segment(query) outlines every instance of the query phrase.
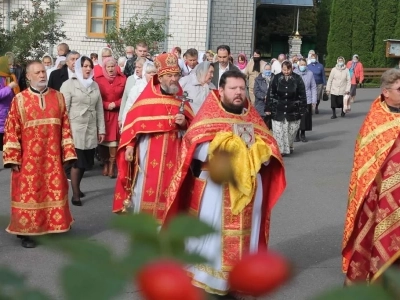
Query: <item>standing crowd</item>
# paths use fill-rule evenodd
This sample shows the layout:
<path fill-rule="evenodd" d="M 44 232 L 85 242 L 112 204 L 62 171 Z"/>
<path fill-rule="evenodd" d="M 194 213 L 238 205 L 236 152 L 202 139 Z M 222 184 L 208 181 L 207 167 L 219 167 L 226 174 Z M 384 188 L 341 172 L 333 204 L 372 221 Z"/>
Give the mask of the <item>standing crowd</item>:
<path fill-rule="evenodd" d="M 288 58 L 283 54 L 268 62 L 261 59 L 261 51 L 255 50 L 249 61 L 244 53 L 239 54 L 235 63 L 229 46 L 221 45 L 216 50 L 203 53 L 191 48 L 182 55 L 181 47 L 174 47 L 171 52 L 151 56 L 145 43 L 126 47 L 126 56 L 116 59 L 108 46 L 91 55 L 82 55 L 62 43 L 57 47 L 58 55 L 55 61 L 50 55 L 43 56 L 42 60 L 29 62 L 25 68 L 17 65 L 10 53 L 0 58 L 0 126 L 4 166 L 12 169 L 11 194 L 11 220 L 7 230 L 21 239 L 23 248 L 36 247 L 34 236 L 68 231 L 73 221 L 69 208 L 68 177 L 72 188 L 71 205 L 82 206 L 85 194 L 80 187 L 85 171 L 92 168 L 96 157 L 101 161 L 103 175 L 116 179 L 113 206 L 114 213 L 147 213 L 153 215 L 161 226 L 178 213 L 184 210 L 216 228 L 217 233 L 206 238 L 191 240 L 187 243 L 188 251 L 199 253 L 208 259 L 208 264 L 188 267 L 193 284 L 220 299 L 238 299 L 237 295 L 228 293 L 227 272 L 246 251 L 254 252 L 267 245 L 271 212 L 286 186 L 282 156 L 293 154 L 295 142 L 307 142 L 306 131 L 312 130 L 312 116 L 319 113 L 320 102 L 331 97 L 332 119 L 336 119 L 336 108 L 341 109 L 341 117 L 345 117 L 355 99 L 357 85 L 363 81 L 363 67 L 356 54 L 346 65 L 344 57 L 339 57 L 327 80 L 324 67 L 312 49 L 306 58 L 298 55 Z M 388 75 L 386 89 L 392 89 L 395 80 Z M 389 107 L 398 107 L 388 100 Z M 391 99 L 388 91 L 383 97 Z M 352 256 L 346 251 L 346 260 Z"/>

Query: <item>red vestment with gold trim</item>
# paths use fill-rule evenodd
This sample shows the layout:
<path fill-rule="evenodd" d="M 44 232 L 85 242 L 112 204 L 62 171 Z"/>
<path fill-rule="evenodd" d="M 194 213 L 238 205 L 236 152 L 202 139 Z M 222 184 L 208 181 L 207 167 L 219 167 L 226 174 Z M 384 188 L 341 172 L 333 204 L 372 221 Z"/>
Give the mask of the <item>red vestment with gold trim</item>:
<path fill-rule="evenodd" d="M 68 199 L 68 193 L 69 185 L 63 167 L 64 162 L 76 159 L 76 155 L 64 99 L 61 93 L 50 88 L 41 95 L 28 89 L 17 95 L 13 100 L 5 126 L 3 160 L 6 169 L 14 165 L 20 165 L 20 172 L 11 171 L 11 220 L 7 229 L 8 233 L 24 235 L 38 235 L 68 231 L 73 221 L 69 208 Z"/>
<path fill-rule="evenodd" d="M 269 239 L 270 214 L 272 209 L 285 189 L 286 183 L 283 162 L 277 143 L 254 107 L 247 102 L 247 111 L 240 115 L 229 113 L 222 107 L 218 92 L 214 90 L 208 96 L 190 126 L 183 140 L 180 167 L 177 173 L 171 182 L 168 203 L 171 207 L 175 200 L 182 207 L 186 207 L 193 215 L 198 215 L 206 182 L 198 178 L 193 178 L 191 170 L 194 153 L 197 147 L 204 143 L 212 141 L 218 133 L 227 132 L 232 132 L 232 124 L 252 123 L 255 136 L 261 139 L 270 150 L 271 155 L 268 166 L 262 165 L 259 171 L 262 181 L 263 190 L 261 227 L 259 241 L 260 247 L 266 247 Z M 230 193 L 228 185 L 224 184 L 223 189 L 223 214 L 221 218 L 222 250 L 222 270 L 227 271 L 248 251 L 250 246 L 251 223 L 254 198 L 240 213 L 234 214 L 231 209 Z M 217 275 L 216 270 L 211 270 L 211 274 L 225 278 L 224 274 Z M 201 283 L 196 283 L 201 287 Z M 234 232 L 238 234 L 229 234 Z"/>
<path fill-rule="evenodd" d="M 400 144 L 399 136 L 400 130 L 400 114 L 391 112 L 382 98 L 378 97 L 373 103 L 369 112 L 360 130 L 355 147 L 354 161 L 350 180 L 348 205 L 344 231 L 342 250 L 343 260 L 343 272 L 347 273 L 346 284 L 350 284 L 360 281 L 374 281 L 396 260 L 400 257 Z"/>
<path fill-rule="evenodd" d="M 113 212 L 125 212 L 131 204 L 132 193 L 138 174 L 139 169 L 138 159 L 139 139 L 141 135 L 149 135 L 149 140 L 144 171 L 145 175 L 140 202 L 140 211 L 153 215 L 162 224 L 165 220 L 167 212 L 166 199 L 168 186 L 177 168 L 182 140 L 181 131 L 187 128 L 180 128 L 175 124 L 174 117 L 178 114 L 182 102 L 174 96 L 162 94 L 157 76 L 154 76 L 128 112 L 122 133 L 117 154 L 118 177 L 116 183 L 113 205 Z M 194 117 L 193 111 L 186 102 L 183 109 L 188 125 Z M 125 151 L 127 146 L 134 146 L 134 162 L 125 161 Z M 182 89 L 177 95 L 182 95 Z"/>

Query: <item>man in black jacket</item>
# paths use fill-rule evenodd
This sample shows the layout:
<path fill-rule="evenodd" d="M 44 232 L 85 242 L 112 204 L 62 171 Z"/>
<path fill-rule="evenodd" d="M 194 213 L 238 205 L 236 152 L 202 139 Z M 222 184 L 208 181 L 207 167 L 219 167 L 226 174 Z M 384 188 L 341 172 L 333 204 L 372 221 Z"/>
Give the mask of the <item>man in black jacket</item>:
<path fill-rule="evenodd" d="M 52 88 L 58 91 L 60 91 L 60 89 L 63 83 L 70 78 L 74 74 L 75 70 L 75 64 L 76 60 L 80 57 L 79 53 L 75 51 L 71 51 L 67 54 L 66 61 L 66 65 L 65 65 L 60 69 L 52 71 L 49 78 L 48 83 L 48 87 Z"/>

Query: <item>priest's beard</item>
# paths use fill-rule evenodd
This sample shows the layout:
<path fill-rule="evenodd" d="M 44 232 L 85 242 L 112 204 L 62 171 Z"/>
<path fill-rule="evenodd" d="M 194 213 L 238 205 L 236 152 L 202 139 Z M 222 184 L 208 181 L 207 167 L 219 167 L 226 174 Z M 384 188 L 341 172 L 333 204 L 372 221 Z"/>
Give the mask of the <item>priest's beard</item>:
<path fill-rule="evenodd" d="M 231 102 L 234 102 L 229 99 L 226 99 L 226 101 L 221 101 L 221 103 L 223 107 L 227 112 L 235 114 L 242 114 L 244 107 L 244 101 L 246 100 L 238 96 L 239 99 L 242 99 L 242 104 L 240 105 L 236 105 Z"/>
<path fill-rule="evenodd" d="M 33 84 L 31 83 L 32 88 L 38 91 L 42 91 L 46 89 L 48 84 L 48 82 L 46 81 L 44 82 L 38 82 L 35 84 Z"/>
<path fill-rule="evenodd" d="M 168 86 L 161 85 L 163 86 L 161 86 L 164 91 L 168 94 L 173 95 L 177 94 L 179 92 L 179 88 L 177 84 L 171 84 Z"/>

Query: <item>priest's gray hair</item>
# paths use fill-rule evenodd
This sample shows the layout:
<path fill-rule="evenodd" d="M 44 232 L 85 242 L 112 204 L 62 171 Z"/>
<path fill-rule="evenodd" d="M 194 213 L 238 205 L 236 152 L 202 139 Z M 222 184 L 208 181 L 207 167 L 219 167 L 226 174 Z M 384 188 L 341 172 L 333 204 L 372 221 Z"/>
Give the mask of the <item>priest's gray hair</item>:
<path fill-rule="evenodd" d="M 195 71 L 194 69 L 197 78 L 200 83 L 205 81 L 204 80 L 204 79 L 209 70 L 210 66 L 213 66 L 212 63 L 208 62 L 209 61 L 206 61 L 202 62 L 196 66 Z"/>
<path fill-rule="evenodd" d="M 399 79 L 400 81 L 400 70 L 398 69 L 393 69 L 395 68 L 385 71 L 381 77 L 381 89 L 388 89 L 392 88 L 393 84 L 395 84 Z"/>

